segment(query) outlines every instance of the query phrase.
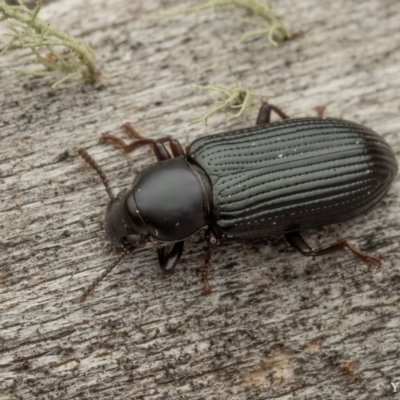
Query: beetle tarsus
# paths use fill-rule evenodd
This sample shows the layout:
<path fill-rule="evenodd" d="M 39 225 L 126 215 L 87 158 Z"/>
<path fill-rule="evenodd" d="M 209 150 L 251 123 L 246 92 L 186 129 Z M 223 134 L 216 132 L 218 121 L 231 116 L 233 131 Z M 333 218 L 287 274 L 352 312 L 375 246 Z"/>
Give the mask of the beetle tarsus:
<path fill-rule="evenodd" d="M 349 243 L 347 239 L 343 238 L 332 244 L 321 248 L 315 249 L 311 248 L 305 241 L 299 232 L 292 232 L 290 233 L 286 233 L 285 237 L 289 244 L 305 256 L 319 256 L 331 253 L 342 249 L 347 248 L 366 263 L 372 263 L 376 264 L 380 267 L 382 260 L 378 257 L 374 256 L 364 252 L 353 246 Z"/>
<path fill-rule="evenodd" d="M 203 286 L 203 290 L 202 294 L 204 295 L 208 295 L 212 293 L 211 287 L 208 280 L 208 276 L 210 267 L 211 247 L 208 247 L 205 253 L 204 261 L 201 267 L 200 274 L 201 279 L 200 280 Z"/>
<path fill-rule="evenodd" d="M 362 251 L 356 247 L 353 246 L 349 243 L 348 243 L 347 239 L 340 239 L 338 242 L 344 241 L 343 247 L 346 247 L 351 251 L 357 256 L 362 259 L 365 263 L 370 264 L 375 264 L 379 267 L 380 267 L 382 263 L 382 259 L 379 257 L 374 256 Z"/>

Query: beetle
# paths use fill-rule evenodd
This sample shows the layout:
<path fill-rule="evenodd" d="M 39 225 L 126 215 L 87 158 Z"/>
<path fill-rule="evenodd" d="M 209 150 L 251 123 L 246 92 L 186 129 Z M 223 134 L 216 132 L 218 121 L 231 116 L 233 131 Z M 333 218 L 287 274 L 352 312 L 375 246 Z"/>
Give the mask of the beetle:
<path fill-rule="evenodd" d="M 127 154 L 143 146 L 151 146 L 158 161 L 140 172 L 134 179 L 132 187 L 114 196 L 104 173 L 91 156 L 81 147 L 78 152 L 100 176 L 110 198 L 105 217 L 105 230 L 109 241 L 123 252 L 83 293 L 80 300 L 84 301 L 98 283 L 133 249 L 151 240 L 171 246 L 158 249 L 158 259 L 161 271 L 171 274 L 181 257 L 185 239 L 204 229 L 207 247 L 201 270 L 201 278 L 204 294 L 211 293 L 208 277 L 211 251 L 218 246 L 223 238 L 256 238 L 273 235 L 284 235 L 289 244 L 305 256 L 318 256 L 347 248 L 366 263 L 381 264 L 381 259 L 360 250 L 343 238 L 330 245 L 314 249 L 305 242 L 299 232 L 350 219 L 371 209 L 386 193 L 398 170 L 397 162 L 393 151 L 383 138 L 367 127 L 345 120 L 323 117 L 321 109 L 318 117 L 291 119 L 278 107 L 265 102 L 261 107 L 254 127 L 206 136 L 194 141 L 184 150 L 176 139 L 164 137 L 157 140 L 141 137 L 128 122 L 122 126 L 133 140 L 130 145 L 108 133 L 103 133 L 101 141 L 114 144 Z M 280 117 L 281 121 L 271 122 L 272 111 Z M 166 146 L 167 142 L 170 146 L 172 157 Z"/>

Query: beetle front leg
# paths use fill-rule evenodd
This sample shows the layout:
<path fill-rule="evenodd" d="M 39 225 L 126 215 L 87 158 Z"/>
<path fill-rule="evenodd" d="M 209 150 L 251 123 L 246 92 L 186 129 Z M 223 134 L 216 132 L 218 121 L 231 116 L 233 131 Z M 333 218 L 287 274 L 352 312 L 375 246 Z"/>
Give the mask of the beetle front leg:
<path fill-rule="evenodd" d="M 122 127 L 128 134 L 132 139 L 137 140 L 137 139 L 142 140 L 148 140 L 155 141 L 159 143 L 169 143 L 170 147 L 171 147 L 172 155 L 175 157 L 183 156 L 186 155 L 185 151 L 177 139 L 173 139 L 168 136 L 167 136 L 157 139 L 151 140 L 153 139 L 148 139 L 137 133 L 130 122 L 124 122 L 126 123 L 122 125 Z"/>
<path fill-rule="evenodd" d="M 183 156 L 186 154 L 181 145 L 179 141 L 168 136 L 153 140 L 152 139 L 148 139 L 142 136 L 138 133 L 136 131 L 132 126 L 131 123 L 127 122 L 122 125 L 122 128 L 127 132 L 129 136 L 135 140 L 150 140 L 154 142 L 155 141 L 159 143 L 166 143 L 168 142 L 171 148 L 172 153 L 174 157 Z"/>
<path fill-rule="evenodd" d="M 211 287 L 208 281 L 208 277 L 210 268 L 210 261 L 212 249 L 216 248 L 219 245 L 220 241 L 218 237 L 211 227 L 206 232 L 206 238 L 208 247 L 205 252 L 204 260 L 202 265 L 200 271 L 201 282 L 203 286 L 203 294 L 208 295 L 212 293 Z"/>
<path fill-rule="evenodd" d="M 173 244 L 170 249 L 163 248 L 158 250 L 158 255 L 159 265 L 161 269 L 164 274 L 172 274 L 181 257 L 183 250 L 184 245 L 184 241 L 180 241 Z"/>
<path fill-rule="evenodd" d="M 203 295 L 208 295 L 212 293 L 211 287 L 208 281 L 208 277 L 210 268 L 211 248 L 209 247 L 208 247 L 205 252 L 205 255 L 203 263 L 200 270 L 200 280 L 203 286 Z"/>
<path fill-rule="evenodd" d="M 102 134 L 100 141 L 101 143 L 105 142 L 112 143 L 122 149 L 125 153 L 129 153 L 143 146 L 149 145 L 152 149 L 158 161 L 169 159 L 171 156 L 164 144 L 169 142 L 173 157 L 185 156 L 185 153 L 178 140 L 168 137 L 164 137 L 157 139 L 150 139 L 142 136 L 136 132 L 130 123 L 124 123 L 122 126 L 128 134 L 134 141 L 128 144 L 127 144 L 122 140 L 117 137 L 106 132 Z"/>
<path fill-rule="evenodd" d="M 114 136 L 107 133 L 103 133 L 99 143 L 107 142 L 112 143 L 122 148 L 125 153 L 129 153 L 143 146 L 150 145 L 158 161 L 162 161 L 171 158 L 171 156 L 166 148 L 163 143 L 150 139 L 141 139 L 133 142 L 129 144 L 127 144 L 122 140 Z"/>
<path fill-rule="evenodd" d="M 299 232 L 285 233 L 285 237 L 289 244 L 305 256 L 318 256 L 331 253 L 342 249 L 347 248 L 351 251 L 357 256 L 367 263 L 374 263 L 380 266 L 381 264 L 381 259 L 364 252 L 353 246 L 344 238 L 340 239 L 335 243 L 331 245 L 316 249 L 311 248 L 305 241 L 302 237 Z"/>

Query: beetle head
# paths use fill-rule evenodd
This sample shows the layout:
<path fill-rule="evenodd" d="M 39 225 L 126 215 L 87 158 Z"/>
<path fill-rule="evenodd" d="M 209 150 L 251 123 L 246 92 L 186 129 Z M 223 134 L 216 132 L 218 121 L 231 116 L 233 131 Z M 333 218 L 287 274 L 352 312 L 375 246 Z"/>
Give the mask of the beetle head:
<path fill-rule="evenodd" d="M 146 226 L 141 218 L 139 214 L 132 194 L 132 190 L 120 192 L 116 197 L 109 202 L 106 213 L 105 220 L 105 231 L 110 242 L 117 247 L 124 247 L 128 248 L 134 246 L 144 243 L 149 233 Z"/>

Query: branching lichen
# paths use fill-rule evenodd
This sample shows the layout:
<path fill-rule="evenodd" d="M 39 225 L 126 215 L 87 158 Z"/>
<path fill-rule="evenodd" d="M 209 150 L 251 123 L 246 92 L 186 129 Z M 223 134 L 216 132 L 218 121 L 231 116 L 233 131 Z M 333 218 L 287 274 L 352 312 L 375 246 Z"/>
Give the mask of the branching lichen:
<path fill-rule="evenodd" d="M 41 7 L 41 0 L 37 0 L 35 8 L 31 10 L 25 6 L 21 0 L 19 0 L 19 5 L 13 6 L 8 5 L 4 0 L 0 0 L 0 22 L 7 20 L 10 33 L 5 35 L 11 38 L 0 51 L 0 55 L 9 49 L 13 44 L 18 43 L 22 47 L 31 49 L 36 58 L 37 62 L 47 68 L 43 71 L 27 70 L 14 70 L 21 73 L 37 76 L 50 76 L 65 75 L 55 83 L 53 87 L 67 80 L 80 76 L 86 81 L 94 82 L 97 77 L 97 72 L 95 62 L 95 55 L 93 51 L 90 47 L 64 32 L 41 20 L 37 16 Z"/>
<path fill-rule="evenodd" d="M 166 14 L 169 15 L 173 15 L 197 12 L 218 6 L 234 5 L 250 11 L 255 16 L 250 19 L 243 19 L 243 21 L 249 23 L 258 27 L 258 28 L 243 35 L 238 41 L 241 42 L 252 36 L 266 34 L 271 43 L 276 46 L 278 41 L 289 39 L 291 36 L 290 30 L 276 14 L 274 9 L 270 4 L 268 0 L 211 0 L 201 5 L 190 7 L 171 13 Z"/>
<path fill-rule="evenodd" d="M 224 97 L 219 101 L 217 102 L 217 106 L 199 118 L 191 121 L 190 125 L 202 122 L 207 123 L 207 118 L 221 110 L 225 110 L 229 116 L 227 121 L 241 116 L 246 117 L 246 114 L 251 106 L 252 106 L 251 101 L 252 96 L 269 97 L 273 94 L 264 94 L 253 92 L 247 88 L 243 87 L 232 87 L 221 85 L 209 85 L 203 86 L 197 85 L 193 85 L 193 87 L 209 90 L 213 90 L 219 92 Z M 236 111 L 234 114 L 228 112 L 229 109 Z"/>

